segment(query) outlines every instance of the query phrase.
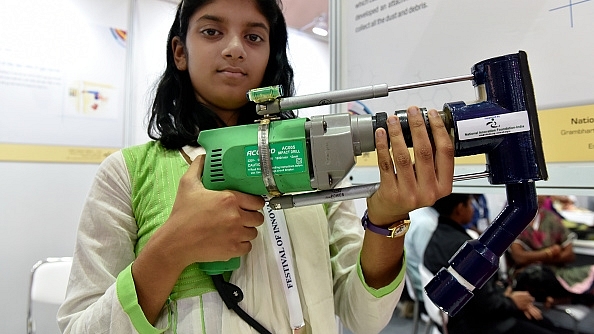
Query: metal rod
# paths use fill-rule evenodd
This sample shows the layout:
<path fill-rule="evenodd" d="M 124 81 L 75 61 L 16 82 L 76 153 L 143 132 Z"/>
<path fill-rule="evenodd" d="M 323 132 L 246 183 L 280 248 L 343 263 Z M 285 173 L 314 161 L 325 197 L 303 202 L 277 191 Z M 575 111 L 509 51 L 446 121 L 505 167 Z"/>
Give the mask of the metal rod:
<path fill-rule="evenodd" d="M 269 199 L 269 202 L 272 208 L 276 210 L 297 207 L 341 201 L 368 197 L 375 193 L 379 187 L 379 183 L 373 183 L 375 184 L 370 184 L 346 187 L 320 191 L 316 191 L 294 195 L 285 195 Z"/>
<path fill-rule="evenodd" d="M 458 82 L 465 81 L 469 81 L 474 79 L 474 75 L 463 75 L 465 76 L 460 76 L 448 78 L 438 79 L 421 82 L 416 83 L 399 85 L 390 87 L 388 87 L 388 92 L 390 92 L 410 89 L 437 85 Z"/>
<path fill-rule="evenodd" d="M 369 86 L 346 89 L 298 96 L 286 97 L 267 103 L 272 105 L 278 103 L 278 111 L 292 110 L 323 105 L 332 105 L 337 103 L 368 99 L 387 96 L 391 92 L 437 85 L 465 81 L 469 81 L 474 79 L 474 75 L 466 75 L 420 82 L 400 85 L 390 87 L 386 84 L 380 84 Z"/>
<path fill-rule="evenodd" d="M 460 181 L 471 180 L 476 179 L 489 177 L 490 174 L 486 171 L 485 172 L 477 173 L 466 174 L 460 175 L 456 175 L 453 177 L 453 181 L 455 182 Z"/>
<path fill-rule="evenodd" d="M 379 183 L 369 184 L 321 191 L 317 191 L 295 195 L 285 195 L 278 197 L 274 197 L 269 200 L 271 206 L 275 209 L 284 209 L 331 202 L 363 198 L 371 196 L 379 187 Z M 483 178 L 489 176 L 489 172 L 484 172 L 459 175 L 453 177 L 453 182 Z"/>

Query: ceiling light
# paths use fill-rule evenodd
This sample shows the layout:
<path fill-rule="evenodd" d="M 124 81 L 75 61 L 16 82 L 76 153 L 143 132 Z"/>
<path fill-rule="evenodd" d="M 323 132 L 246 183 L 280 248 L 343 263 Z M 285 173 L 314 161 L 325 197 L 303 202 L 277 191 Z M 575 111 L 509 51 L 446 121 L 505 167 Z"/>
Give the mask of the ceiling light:
<path fill-rule="evenodd" d="M 327 15 L 326 13 L 322 13 L 311 21 L 311 22 L 301 28 L 300 31 L 304 31 L 311 32 L 315 34 L 320 36 L 325 37 L 328 35 L 328 24 Z"/>

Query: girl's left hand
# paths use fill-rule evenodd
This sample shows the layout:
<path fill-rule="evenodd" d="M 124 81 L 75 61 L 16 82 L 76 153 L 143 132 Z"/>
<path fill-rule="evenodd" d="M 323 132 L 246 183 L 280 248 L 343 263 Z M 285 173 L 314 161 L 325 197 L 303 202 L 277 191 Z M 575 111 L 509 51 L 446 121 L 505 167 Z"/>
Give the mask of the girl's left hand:
<path fill-rule="evenodd" d="M 394 115 L 388 116 L 388 126 L 389 138 L 383 128 L 376 130 L 376 147 L 380 172 L 380 187 L 367 201 L 369 219 L 376 225 L 387 225 L 406 217 L 409 212 L 420 207 L 431 206 L 438 199 L 451 193 L 452 189 L 454 165 L 454 146 L 451 138 L 439 114 L 433 109 L 428 112 L 430 128 L 433 139 L 433 145 L 430 139 L 426 127 L 423 115 L 417 107 L 409 107 L 407 111 L 415 161 L 413 162 L 405 142 L 403 134 L 398 118 Z M 388 144 L 388 138 L 392 148 L 391 154 Z"/>

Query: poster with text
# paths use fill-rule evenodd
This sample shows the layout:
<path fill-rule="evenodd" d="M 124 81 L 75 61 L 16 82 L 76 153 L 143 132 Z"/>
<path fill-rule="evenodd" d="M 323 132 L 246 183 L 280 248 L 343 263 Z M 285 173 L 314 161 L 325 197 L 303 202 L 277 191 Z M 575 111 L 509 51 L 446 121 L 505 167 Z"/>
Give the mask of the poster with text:
<path fill-rule="evenodd" d="M 4 5 L 0 18 L 0 118 L 0 143 L 84 146 L 122 147 L 124 137 L 124 93 L 126 62 L 126 31 L 122 27 L 108 26 L 93 18 L 95 13 L 89 13 L 72 1 L 25 1 L 12 1 Z"/>

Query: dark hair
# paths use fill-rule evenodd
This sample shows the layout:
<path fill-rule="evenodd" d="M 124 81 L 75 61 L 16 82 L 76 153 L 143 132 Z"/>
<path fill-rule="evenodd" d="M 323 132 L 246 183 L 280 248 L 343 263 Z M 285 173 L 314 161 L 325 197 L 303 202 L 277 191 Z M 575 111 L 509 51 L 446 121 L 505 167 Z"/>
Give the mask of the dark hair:
<path fill-rule="evenodd" d="M 440 216 L 450 216 L 458 204 L 462 203 L 466 204 L 469 200 L 471 195 L 467 194 L 452 193 L 436 201 L 432 207 L 438 212 Z"/>
<path fill-rule="evenodd" d="M 166 57 L 166 68 L 158 82 L 152 107 L 147 131 L 150 138 L 160 141 L 163 146 L 169 149 L 178 149 L 186 145 L 198 146 L 197 139 L 198 135 L 201 130 L 217 128 L 224 124 L 216 114 L 205 106 L 197 101 L 188 72 L 178 70 L 174 61 L 172 42 L 173 38 L 177 36 L 185 43 L 190 17 L 200 8 L 214 0 L 183 0 L 179 4 L 175 18 L 168 35 Z M 270 27 L 270 55 L 261 86 L 282 85 L 285 96 L 294 96 L 293 70 L 287 57 L 288 36 L 286 24 L 282 11 L 282 5 L 279 0 L 255 0 L 260 11 L 268 20 Z M 239 117 L 238 124 L 248 124 L 259 118 L 256 112 L 255 104 L 246 100 L 246 104 L 241 108 Z M 292 111 L 280 113 L 281 118 L 295 118 Z"/>

